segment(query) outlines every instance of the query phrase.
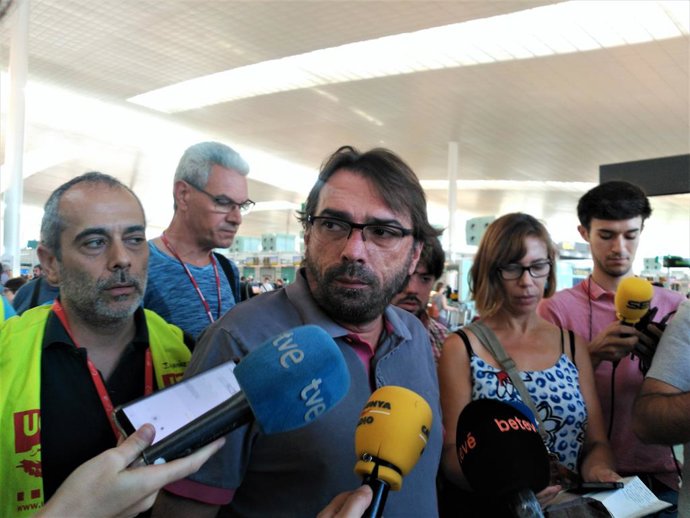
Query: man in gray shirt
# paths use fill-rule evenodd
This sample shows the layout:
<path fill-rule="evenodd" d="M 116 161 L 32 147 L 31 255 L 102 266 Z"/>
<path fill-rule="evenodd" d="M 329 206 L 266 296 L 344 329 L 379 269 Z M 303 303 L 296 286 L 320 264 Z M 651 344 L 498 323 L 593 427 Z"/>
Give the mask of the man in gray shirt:
<path fill-rule="evenodd" d="M 227 504 L 231 516 L 314 516 L 338 493 L 357 487 L 362 481 L 352 472 L 355 464 L 354 434 L 361 410 L 374 390 L 385 385 L 403 386 L 421 395 L 432 408 L 433 422 L 425 451 L 398 491 L 389 493 L 385 511 L 389 516 L 437 516 L 435 477 L 442 447 L 438 384 L 427 331 L 414 315 L 389 304 L 414 272 L 424 242 L 440 233 L 427 222 L 425 195 L 414 172 L 398 157 L 388 150 L 376 149 L 363 153 L 345 146 L 332 155 L 323 168 L 300 216 L 305 230 L 305 258 L 295 281 L 284 289 L 271 291 L 239 305 L 204 331 L 187 374 L 197 373 L 238 356 L 244 356 L 277 333 L 305 324 L 319 325 L 333 338 L 340 349 L 351 376 L 350 389 L 340 404 L 311 424 L 296 431 L 267 436 L 253 423 L 228 434 L 226 446 L 193 477 L 172 485 L 160 495 L 153 516 L 215 516 L 219 506 Z"/>

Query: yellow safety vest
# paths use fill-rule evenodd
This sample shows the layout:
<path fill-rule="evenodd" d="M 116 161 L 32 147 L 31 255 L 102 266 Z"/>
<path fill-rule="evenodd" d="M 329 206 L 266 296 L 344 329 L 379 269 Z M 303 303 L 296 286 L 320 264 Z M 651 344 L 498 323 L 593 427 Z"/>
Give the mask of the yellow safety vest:
<path fill-rule="evenodd" d="M 44 305 L 28 310 L 20 316 L 8 320 L 0 326 L 0 448 L 2 463 L 0 467 L 0 517 L 15 517 L 30 516 L 43 506 L 43 485 L 41 468 L 40 419 L 41 359 L 45 326 L 53 305 Z M 168 386 L 180 380 L 192 354 L 183 342 L 183 332 L 178 328 L 168 323 L 152 311 L 144 310 L 154 370 L 158 387 Z"/>

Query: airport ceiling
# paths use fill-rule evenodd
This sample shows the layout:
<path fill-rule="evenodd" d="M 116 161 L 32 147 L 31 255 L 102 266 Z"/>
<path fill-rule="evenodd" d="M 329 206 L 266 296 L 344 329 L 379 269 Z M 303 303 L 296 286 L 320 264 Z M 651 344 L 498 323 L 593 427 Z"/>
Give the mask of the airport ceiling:
<path fill-rule="evenodd" d="M 201 136 L 226 142 L 251 158 L 250 197 L 265 206 L 246 217 L 239 234 L 257 236 L 270 232 L 298 232 L 293 208 L 302 202 L 322 160 L 345 143 L 364 149 L 383 145 L 400 154 L 420 176 L 427 191 L 433 222 L 447 227 L 449 142 L 458 143 L 457 235 L 461 237 L 465 218 L 523 210 L 548 221 L 554 234 L 564 227 L 575 230 L 574 208 L 580 195 L 598 181 L 599 165 L 690 153 L 690 40 L 686 31 L 678 37 L 566 54 L 483 63 L 286 90 L 167 114 L 128 102 L 132 96 L 201 76 L 349 43 L 508 14 L 555 3 L 547 1 L 422 1 L 30 0 L 28 30 L 28 65 L 23 200 L 27 214 L 40 209 L 51 190 L 70 178 L 87 170 L 100 170 L 121 178 L 141 196 L 152 228 L 159 232 L 170 219 L 172 179 L 175 165 L 184 148 Z M 655 208 L 660 218 L 689 220 L 690 198 L 684 195 L 660 200 Z M 0 25 L 0 65 L 6 73 L 18 0 L 14 1 Z M 8 87 L 3 83 L 2 150 L 7 142 Z M 173 134 L 147 126 L 149 119 L 178 130 Z M 251 160 L 255 149 L 279 161 Z M 314 172 L 305 184 L 294 171 Z M 75 98 L 84 99 L 84 104 L 71 104 Z"/>

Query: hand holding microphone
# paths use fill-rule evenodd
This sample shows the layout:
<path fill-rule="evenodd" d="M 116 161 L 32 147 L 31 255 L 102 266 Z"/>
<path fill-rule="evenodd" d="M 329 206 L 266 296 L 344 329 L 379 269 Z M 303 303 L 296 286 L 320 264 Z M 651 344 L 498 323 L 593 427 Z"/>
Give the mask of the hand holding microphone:
<path fill-rule="evenodd" d="M 373 488 L 373 501 L 363 516 L 376 518 L 381 517 L 389 489 L 396 491 L 402 487 L 402 477 L 411 471 L 424 451 L 428 441 L 432 422 L 432 412 L 430 406 L 421 396 L 406 388 L 395 386 L 385 386 L 373 392 L 361 413 L 355 432 L 355 449 L 358 460 L 354 469 L 355 473 L 363 477 L 363 482 Z"/>
<path fill-rule="evenodd" d="M 665 323 L 654 323 L 652 321 L 657 312 L 657 308 L 650 308 L 654 292 L 652 284 L 646 280 L 638 277 L 627 277 L 620 282 L 614 298 L 617 316 L 623 325 L 635 327 L 637 340 L 630 352 L 638 357 L 640 361 L 640 370 L 645 374 L 649 368 L 662 332 L 665 327 Z M 654 327 L 648 327 L 653 323 Z"/>
<path fill-rule="evenodd" d="M 341 493 L 336 496 L 332 500 L 317 516 L 317 518 L 361 518 L 364 514 L 371 503 L 373 495 L 371 487 L 364 483 L 363 485 L 354 490 Z"/>
<path fill-rule="evenodd" d="M 630 328 L 636 324 L 647 314 L 653 294 L 653 289 L 650 283 L 643 279 L 635 277 L 628 277 L 621 280 L 614 297 L 614 304 L 617 321 L 612 322 L 608 325 L 595 337 L 591 341 L 589 348 L 594 368 L 603 360 L 610 361 L 616 366 L 621 358 L 632 352 L 639 339 L 639 333 Z"/>
<path fill-rule="evenodd" d="M 151 507 L 159 491 L 163 486 L 196 472 L 203 463 L 223 445 L 223 438 L 198 450 L 191 455 L 160 466 L 147 466 L 134 469 L 128 466 L 153 438 L 155 431 L 151 425 L 145 425 L 116 447 L 105 451 L 78 467 L 60 486 L 58 490 L 33 518 L 58 518 L 66 516 L 74 516 L 76 511 L 82 516 L 117 517 L 138 515 Z"/>
<path fill-rule="evenodd" d="M 622 324 L 633 326 L 641 320 L 649 310 L 651 301 L 654 293 L 652 284 L 644 279 L 637 277 L 625 277 L 619 284 L 614 299 L 617 318 L 620 319 Z"/>

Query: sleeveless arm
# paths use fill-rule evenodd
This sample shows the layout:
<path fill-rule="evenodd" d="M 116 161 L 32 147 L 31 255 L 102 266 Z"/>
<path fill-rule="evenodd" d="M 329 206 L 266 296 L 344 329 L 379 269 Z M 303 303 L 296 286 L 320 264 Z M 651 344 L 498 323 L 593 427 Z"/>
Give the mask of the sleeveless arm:
<path fill-rule="evenodd" d="M 438 367 L 441 403 L 445 436 L 441 461 L 441 467 L 450 481 L 466 489 L 469 487 L 462 473 L 457 456 L 456 433 L 458 417 L 466 405 L 471 401 L 472 393 L 472 386 L 469 356 L 465 346 L 458 335 L 453 333 L 446 338 Z"/>

